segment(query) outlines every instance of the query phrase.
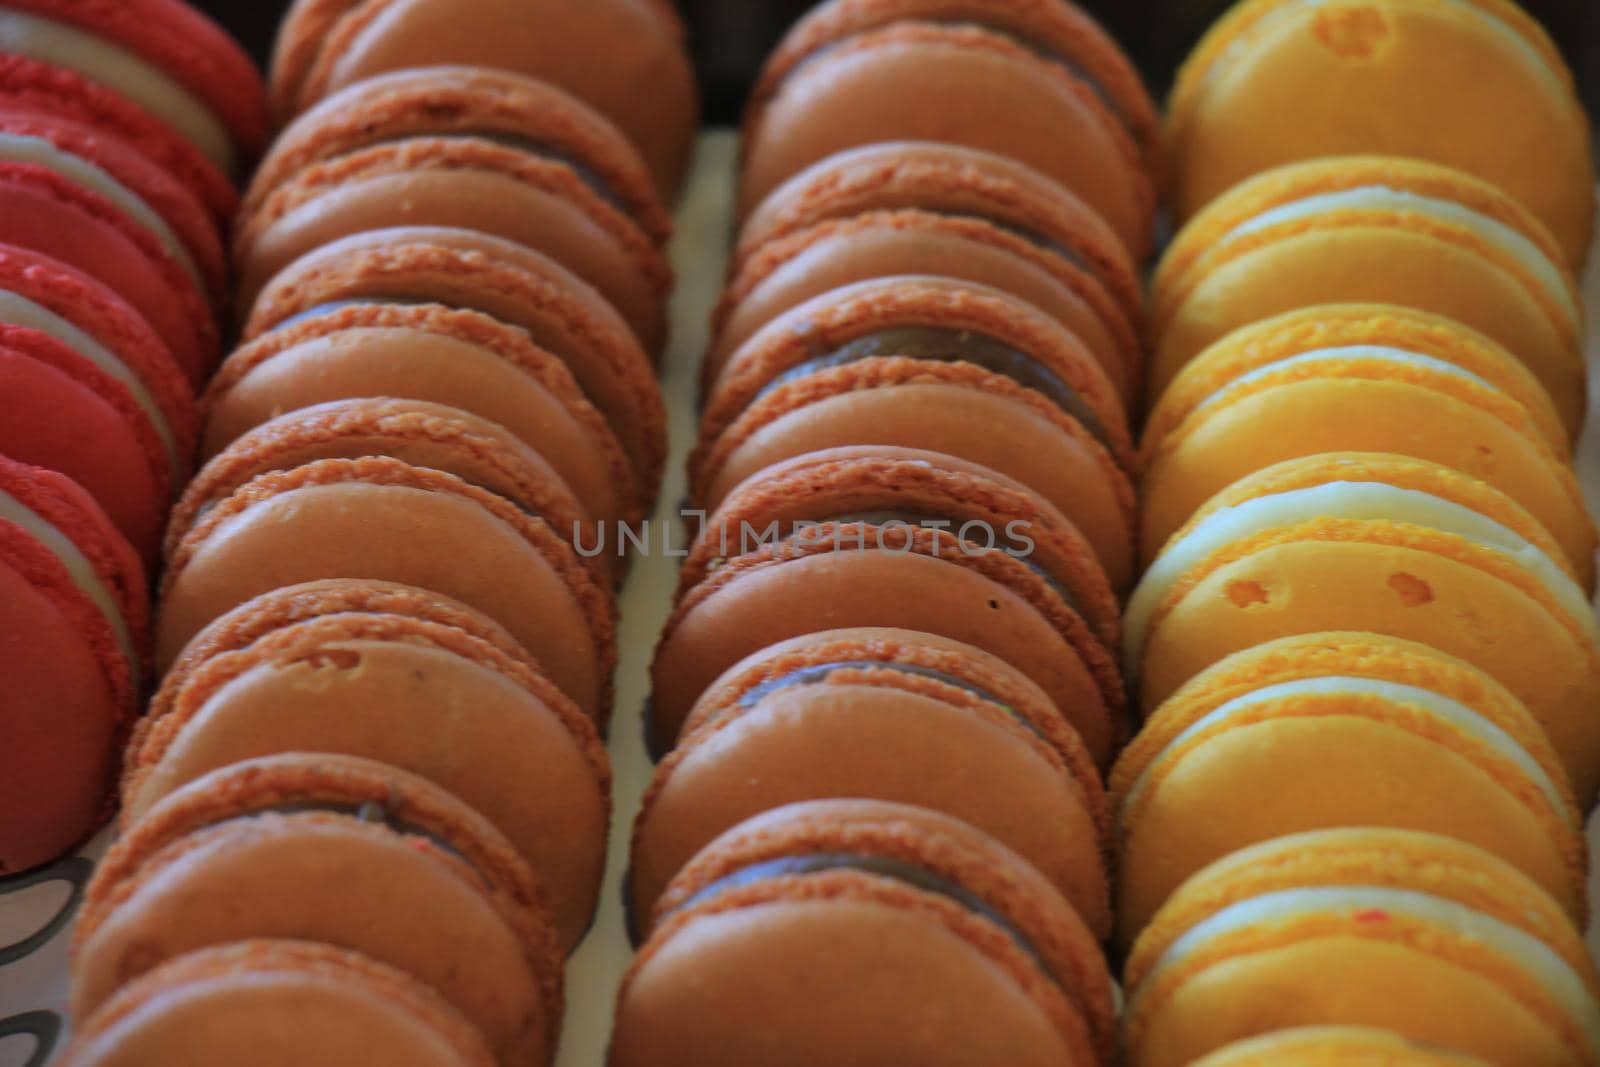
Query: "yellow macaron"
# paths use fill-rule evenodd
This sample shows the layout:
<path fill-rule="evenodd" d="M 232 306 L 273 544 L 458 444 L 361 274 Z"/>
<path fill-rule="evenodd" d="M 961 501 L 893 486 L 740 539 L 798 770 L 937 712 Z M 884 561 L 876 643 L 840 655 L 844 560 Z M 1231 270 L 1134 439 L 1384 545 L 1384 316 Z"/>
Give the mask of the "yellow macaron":
<path fill-rule="evenodd" d="M 1507 189 L 1551 228 L 1571 265 L 1580 265 L 1588 249 L 1594 206 L 1589 126 L 1560 53 L 1536 20 L 1508 0 L 1251 0 L 1236 5 L 1203 39 L 1181 71 L 1169 106 L 1176 208 L 1186 218 L 1240 180 L 1281 163 L 1338 154 L 1387 153 L 1411 155 L 1461 168 Z"/>
<path fill-rule="evenodd" d="M 1125 971 L 1129 999 L 1123 1026 L 1130 1067 L 1179 1067 L 1242 1039 L 1309 1024 L 1375 1026 L 1500 1064 L 1521 1067 L 1589 1067 L 1600 1062 L 1600 984 L 1579 933 L 1561 908 L 1525 876 L 1485 852 L 1448 838 L 1406 831 L 1357 828 L 1293 835 L 1238 852 L 1199 873 L 1175 894 L 1139 939 Z"/>
<path fill-rule="evenodd" d="M 1153 306 L 1156 352 L 1149 385 L 1157 395 L 1188 360 L 1232 330 L 1292 309 L 1327 303 L 1378 302 L 1418 308 L 1451 317 L 1495 339 L 1523 361 L 1548 390 L 1571 434 L 1580 426 L 1586 394 L 1581 300 L 1557 244 L 1540 222 L 1506 192 L 1465 173 L 1417 160 L 1371 156 L 1331 158 L 1292 164 L 1252 177 L 1219 198 L 1187 224 L 1169 249 L 1154 279 Z"/>
<path fill-rule="evenodd" d="M 1565 771 L 1544 733 L 1515 696 L 1471 665 L 1414 642 L 1369 633 L 1333 632 L 1287 637 L 1234 654 L 1197 676 L 1159 707 L 1113 769 L 1111 780 L 1121 828 L 1119 925 L 1126 944 L 1185 879 L 1232 851 L 1282 835 L 1323 828 L 1365 825 L 1424 830 L 1474 843 L 1520 869 L 1578 918 L 1586 913 L 1586 852 L 1582 825 Z"/>
<path fill-rule="evenodd" d="M 1600 632 L 1586 594 L 1526 512 L 1497 490 L 1434 465 L 1400 456 L 1335 454 L 1291 460 L 1247 477 L 1212 499 L 1166 546 L 1132 595 L 1125 619 L 1125 658 L 1147 710 L 1153 710 L 1199 672 L 1235 652 L 1287 635 L 1354 629 L 1414 640 L 1464 660 L 1496 679 L 1522 701 L 1546 732 L 1568 771 L 1581 807 L 1587 810 L 1600 785 Z"/>

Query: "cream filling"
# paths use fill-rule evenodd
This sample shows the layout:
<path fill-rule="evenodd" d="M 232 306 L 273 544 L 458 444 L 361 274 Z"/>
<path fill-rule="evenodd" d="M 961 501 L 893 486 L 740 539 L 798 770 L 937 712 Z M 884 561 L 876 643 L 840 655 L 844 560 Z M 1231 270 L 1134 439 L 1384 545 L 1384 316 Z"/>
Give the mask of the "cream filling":
<path fill-rule="evenodd" d="M 0 491 L 0 518 L 20 526 L 49 550 L 61 561 L 75 587 L 88 597 L 106 620 L 134 676 L 134 685 L 138 685 L 138 660 L 127 624 L 113 594 L 101 579 L 91 562 L 69 538 L 42 517 L 8 494 Z"/>
<path fill-rule="evenodd" d="M 46 308 L 16 293 L 0 289 L 0 322 L 36 330 L 47 335 L 81 355 L 125 387 L 154 428 L 166 452 L 175 480 L 181 480 L 182 471 L 177 445 L 163 411 L 139 377 L 117 356 L 80 328 Z"/>
<path fill-rule="evenodd" d="M 1312 350 L 1268 363 L 1243 374 L 1206 396 L 1191 410 L 1190 415 L 1208 408 L 1221 401 L 1233 390 L 1297 366 L 1340 360 L 1363 360 L 1443 374 L 1491 390 L 1502 391 L 1489 380 L 1442 359 L 1388 346 L 1376 345 L 1353 345 Z"/>
<path fill-rule="evenodd" d="M 174 129 L 226 174 L 234 174 L 236 159 L 231 135 L 225 124 L 200 98 L 152 63 L 101 36 L 63 22 L 25 12 L 0 10 L 0 50 L 69 69 L 122 95 Z"/>
<path fill-rule="evenodd" d="M 1556 783 L 1514 738 L 1471 707 L 1427 689 L 1379 679 L 1335 675 L 1294 680 L 1267 686 L 1226 702 L 1201 717 L 1165 745 L 1138 776 L 1123 805 L 1124 812 L 1132 808 L 1144 793 L 1153 769 L 1195 737 L 1270 702 L 1302 696 L 1374 696 L 1390 702 L 1415 706 L 1493 749 L 1539 786 L 1554 810 L 1569 822 L 1571 813 Z"/>
<path fill-rule="evenodd" d="M 1339 481 L 1249 500 L 1214 512 L 1163 550 L 1130 597 L 1124 623 L 1127 669 L 1137 677 L 1152 618 L 1172 587 L 1187 573 L 1233 542 L 1315 518 L 1392 521 L 1406 523 L 1454 535 L 1508 556 L 1544 586 L 1563 610 L 1578 620 L 1592 640 L 1600 640 L 1600 632 L 1586 596 L 1576 582 L 1546 554 L 1506 526 L 1463 506 L 1423 492 L 1370 482 Z"/>
<path fill-rule="evenodd" d="M 1591 1053 L 1600 1056 L 1600 1006 L 1580 976 L 1548 945 L 1519 928 L 1446 898 L 1414 891 L 1376 887 L 1356 886 L 1289 889 L 1268 893 L 1232 904 L 1192 927 L 1173 942 L 1161 956 L 1144 987 L 1148 989 L 1162 969 L 1181 964 L 1187 958 L 1229 935 L 1261 925 L 1287 922 L 1311 913 L 1327 913 L 1379 911 L 1451 931 L 1460 937 L 1488 947 L 1536 980 L 1542 990 L 1581 1029 Z"/>
<path fill-rule="evenodd" d="M 1506 251 L 1530 274 L 1566 315 L 1570 329 L 1578 331 L 1582 316 L 1574 294 L 1561 270 L 1535 243 L 1511 227 L 1456 202 L 1378 185 L 1371 185 L 1311 196 L 1266 210 L 1228 232 L 1218 244 L 1224 246 L 1256 232 L 1284 223 L 1296 222 L 1326 213 L 1347 210 L 1364 211 L 1375 210 L 1421 214 L 1465 229 Z"/>
<path fill-rule="evenodd" d="M 197 267 L 188 251 L 164 219 L 145 202 L 106 171 L 83 158 L 61 150 L 44 138 L 0 133 L 0 161 L 38 165 L 101 196 L 155 237 L 162 246 L 181 266 L 198 287 L 204 290 L 204 285 Z"/>

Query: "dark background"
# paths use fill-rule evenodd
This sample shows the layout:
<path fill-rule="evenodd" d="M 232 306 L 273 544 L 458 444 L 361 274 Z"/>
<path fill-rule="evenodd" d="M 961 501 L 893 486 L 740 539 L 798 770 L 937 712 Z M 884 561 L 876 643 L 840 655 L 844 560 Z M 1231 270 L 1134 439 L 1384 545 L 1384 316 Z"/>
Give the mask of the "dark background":
<path fill-rule="evenodd" d="M 790 23 L 811 6 L 814 0 L 677 0 L 691 26 L 696 62 L 704 83 L 708 121 L 725 124 L 736 120 L 745 89 L 763 57 Z M 1083 6 L 1095 13 L 1137 60 L 1153 90 L 1163 94 L 1177 65 L 1205 28 L 1229 6 L 1232 0 L 1081 0 Z M 1543 22 L 1572 64 L 1591 110 L 1600 114 L 1600 0 L 1524 0 L 1524 6 Z M 199 5 L 241 37 L 264 64 L 276 23 L 288 0 L 200 0 Z"/>

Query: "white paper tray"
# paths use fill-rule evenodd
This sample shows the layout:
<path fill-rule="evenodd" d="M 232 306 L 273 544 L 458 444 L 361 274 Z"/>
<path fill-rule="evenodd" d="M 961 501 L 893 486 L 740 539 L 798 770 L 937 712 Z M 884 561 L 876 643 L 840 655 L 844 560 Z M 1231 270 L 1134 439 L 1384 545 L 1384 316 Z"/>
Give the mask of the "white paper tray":
<path fill-rule="evenodd" d="M 644 747 L 640 716 L 648 690 L 648 665 L 658 632 L 666 620 L 678 561 L 663 554 L 659 549 L 638 559 L 622 598 L 616 714 L 610 742 L 616 781 L 610 860 L 597 922 L 569 966 L 567 1016 L 558 1067 L 599 1067 L 604 1061 L 616 989 L 632 955 L 624 930 L 621 886 L 632 822 L 652 769 Z M 676 529 L 675 514 L 684 493 L 684 460 L 695 434 L 694 393 L 700 359 L 707 342 L 709 313 L 719 294 L 729 245 L 735 141 L 730 133 L 713 133 L 702 139 L 697 165 L 680 210 L 672 252 L 680 283 L 674 301 L 674 338 L 662 372 L 673 447 L 654 530 Z M 24 959 L 0 966 L 0 1034 L 5 1032 L 5 1020 L 27 1012 L 61 1012 L 67 993 L 65 931 L 61 931 Z M 76 863 L 52 881 L 0 898 L 0 953 L 46 928 L 70 897 L 69 874 L 86 875 L 87 864 Z M 1591 419 L 1580 449 L 1580 472 L 1591 513 L 1600 514 L 1600 418 Z M 0 1067 L 25 1067 L 35 1050 L 32 1037 L 0 1036 Z M 1591 385 L 1590 411 L 1600 411 L 1600 332 L 1592 330 L 1588 350 L 1595 372 Z M 1584 295 L 1590 322 L 1600 322 L 1600 270 L 1593 270 L 1585 280 Z M 1590 849 L 1600 852 L 1600 819 L 1589 824 Z M 1600 912 L 1600 896 L 1592 868 L 1589 894 L 1595 910 Z M 85 858 L 102 855 L 108 834 L 83 852 Z M 1590 949 L 1600 957 L 1600 926 L 1589 930 Z"/>

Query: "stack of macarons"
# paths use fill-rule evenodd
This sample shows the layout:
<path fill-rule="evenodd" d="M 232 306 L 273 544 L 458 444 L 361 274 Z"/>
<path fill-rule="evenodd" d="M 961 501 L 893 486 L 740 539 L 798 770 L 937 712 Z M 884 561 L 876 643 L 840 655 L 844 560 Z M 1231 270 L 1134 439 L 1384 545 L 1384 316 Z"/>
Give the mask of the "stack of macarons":
<path fill-rule="evenodd" d="M 270 84 L 283 127 L 243 195 L 232 243 L 241 342 L 209 382 L 192 436 L 201 461 L 157 543 L 164 566 L 150 658 L 154 697 L 130 735 L 120 787 L 123 837 L 97 872 L 75 935 L 73 1009 L 82 1033 L 71 1063 L 137 1062 L 200 1013 L 215 1016 L 206 1057 L 237 1062 L 260 1041 L 318 1041 L 282 1024 L 304 1002 L 332 1044 L 315 1055 L 366 1061 L 374 1052 L 351 1019 L 364 1018 L 395 1063 L 550 1063 L 561 1024 L 564 963 L 594 916 L 607 852 L 611 775 L 605 744 L 616 661 L 616 591 L 626 574 L 622 531 L 650 513 L 665 453 L 665 417 L 655 367 L 667 339 L 669 209 L 692 144 L 696 109 L 680 25 L 666 3 L 459 4 L 299 2 L 283 26 Z M 285 878 L 254 893 L 236 886 L 265 863 Z"/>
<path fill-rule="evenodd" d="M 733 261 L 702 371 L 702 426 L 689 468 L 691 544 L 653 665 L 647 741 L 660 761 L 634 828 L 627 905 L 640 952 L 623 988 L 610 1054 L 615 1067 L 764 1063 L 1110 1064 L 1115 1056 L 1111 975 L 1098 943 L 1111 935 L 1111 812 L 1102 777 L 1128 737 L 1118 600 L 1136 578 L 1135 450 L 1131 430 L 1144 394 L 1142 265 L 1152 247 L 1161 151 L 1154 108 L 1127 60 L 1096 24 L 1066 0 L 833 0 L 812 10 L 779 46 L 757 86 L 746 123 Z"/>
<path fill-rule="evenodd" d="M 1186 221 L 1153 275 L 1150 318 L 1152 407 L 1142 435 L 1141 578 L 1124 611 L 1124 667 L 1145 719 L 1109 776 L 1118 840 L 1117 940 L 1127 955 L 1123 1044 L 1131 1066 L 1292 1063 L 1600 1064 L 1600 983 L 1580 940 L 1589 909 L 1584 823 L 1600 789 L 1600 631 L 1593 609 L 1597 536 L 1571 464 L 1587 396 L 1582 302 L 1573 276 L 1588 246 L 1593 187 L 1586 122 L 1548 39 L 1510 2 L 1240 3 L 1199 47 L 1172 98 L 1175 216 Z M 1262 123 L 1261 101 L 1297 108 L 1294 126 Z"/>
<path fill-rule="evenodd" d="M 268 129 L 267 95 L 249 60 L 224 32 L 182 0 L 17 0 L 0 5 L 0 533 L 6 617 L 0 627 L 7 684 L 0 698 L 0 771 L 14 816 L 0 826 L 0 876 L 39 867 L 77 844 L 105 819 L 117 750 L 151 680 L 148 594 L 169 509 L 193 468 L 198 429 L 196 395 L 216 366 L 231 300 L 226 239 L 242 179 L 263 148 Z"/>

